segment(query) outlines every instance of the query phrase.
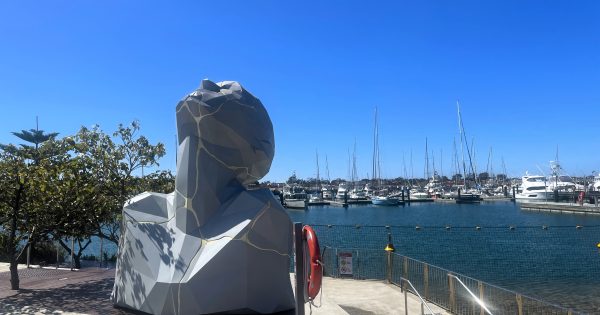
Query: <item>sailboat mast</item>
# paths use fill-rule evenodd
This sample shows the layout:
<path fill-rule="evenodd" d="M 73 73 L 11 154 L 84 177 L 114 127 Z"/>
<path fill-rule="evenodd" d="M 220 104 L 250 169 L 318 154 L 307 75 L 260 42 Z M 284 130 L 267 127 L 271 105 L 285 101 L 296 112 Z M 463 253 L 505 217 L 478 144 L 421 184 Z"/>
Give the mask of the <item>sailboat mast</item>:
<path fill-rule="evenodd" d="M 440 149 L 440 177 L 443 177 L 443 149 Z"/>
<path fill-rule="evenodd" d="M 427 138 L 426 136 L 425 156 L 426 165 L 425 166 L 425 172 L 424 177 L 427 179 L 429 179 L 429 166 L 428 149 L 428 143 Z"/>
<path fill-rule="evenodd" d="M 378 178 L 378 172 L 377 167 L 378 155 L 377 148 L 378 144 L 377 123 L 377 107 L 375 107 L 374 120 L 373 144 L 372 166 L 372 184 L 375 185 Z"/>
<path fill-rule="evenodd" d="M 318 150 L 316 150 L 316 164 L 317 168 L 316 179 L 317 188 L 320 192 L 320 170 L 319 165 Z"/>
<path fill-rule="evenodd" d="M 467 142 L 466 135 L 464 131 L 464 127 L 462 122 L 462 118 L 460 112 L 460 108 L 458 100 L 457 103 L 458 115 L 459 121 L 459 125 L 460 133 L 462 134 L 461 143 L 461 151 L 463 151 L 462 146 L 463 148 L 463 139 L 464 137 L 464 142 Z M 473 165 L 472 157 L 471 152 L 469 149 L 469 147 L 468 143 L 465 143 L 465 145 L 467 152 L 469 160 L 469 164 L 471 172 L 473 173 L 474 181 L 477 185 L 477 178 L 475 169 Z M 463 168 L 466 175 L 466 169 L 464 161 L 464 151 L 463 153 Z M 466 178 L 465 180 L 465 185 L 466 183 Z"/>
<path fill-rule="evenodd" d="M 328 184 L 331 184 L 330 175 L 328 165 L 328 158 L 326 154 L 326 168 L 327 176 Z"/>
<path fill-rule="evenodd" d="M 461 119 L 459 102 L 457 100 L 458 125 L 459 129 L 460 140 L 461 146 L 460 144 L 461 152 L 462 163 L 463 177 L 463 184 L 466 188 L 466 168 L 464 156 L 464 151 L 463 134 L 462 123 Z"/>

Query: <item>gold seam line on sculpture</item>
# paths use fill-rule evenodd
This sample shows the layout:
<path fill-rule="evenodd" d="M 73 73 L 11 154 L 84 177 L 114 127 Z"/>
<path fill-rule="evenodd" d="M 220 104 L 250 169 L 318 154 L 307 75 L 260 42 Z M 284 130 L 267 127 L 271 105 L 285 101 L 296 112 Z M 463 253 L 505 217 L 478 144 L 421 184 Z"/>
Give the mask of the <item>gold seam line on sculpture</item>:
<path fill-rule="evenodd" d="M 177 113 L 185 107 L 192 118 L 195 122 L 198 136 L 196 137 L 200 140 L 200 121 L 205 117 L 214 115 L 219 112 L 227 100 L 224 100 L 218 107 L 215 111 L 209 113 L 204 115 L 200 114 L 200 116 L 195 116 L 192 112 L 188 104 L 188 101 L 184 101 L 184 103 L 177 112 Z M 199 166 L 198 164 L 200 160 L 196 159 L 196 179 L 200 178 L 199 177 Z M 191 198 L 192 200 L 196 196 L 198 189 L 197 183 L 195 186 L 195 190 Z M 207 103 L 193 99 L 189 100 L 202 105 Z M 197 157 L 199 153 L 200 147 L 195 151 Z M 191 142 L 191 138 L 189 135 L 188 137 Z M 197 143 L 200 144 L 200 141 Z"/>
<path fill-rule="evenodd" d="M 251 174 L 250 175 L 249 169 L 248 167 L 238 166 L 231 166 L 224 162 L 219 159 L 209 151 L 203 146 L 202 146 L 198 148 L 200 149 L 201 147 L 208 155 L 227 168 L 233 171 L 241 169 L 245 171 L 247 176 L 257 179 L 260 178 Z"/>
<path fill-rule="evenodd" d="M 262 248 L 254 244 L 248 240 L 249 241 L 244 241 L 240 239 L 232 239 L 232 241 L 241 241 L 257 249 L 262 251 L 266 251 L 273 252 L 281 256 L 291 257 L 290 256 L 289 254 L 281 253 L 278 251 L 274 249 L 272 249 Z"/>
<path fill-rule="evenodd" d="M 289 254 L 282 253 L 274 249 L 264 248 L 262 248 L 248 240 L 247 236 L 247 232 L 246 234 L 239 238 L 235 238 L 230 236 L 223 236 L 217 239 L 211 240 L 206 240 L 206 245 L 210 244 L 210 243 L 225 239 L 230 239 L 230 241 L 240 241 L 249 245 L 259 250 L 264 251 L 268 251 L 273 252 L 281 256 L 291 257 L 290 256 Z"/>
<path fill-rule="evenodd" d="M 196 119 L 196 118 L 191 112 L 188 107 L 188 110 L 194 119 L 196 123 L 197 132 L 198 144 L 196 151 L 196 180 L 198 180 L 200 176 L 199 171 L 199 156 L 200 150 L 203 146 L 201 141 L 200 123 L 204 116 L 210 116 L 214 115 L 221 110 L 223 106 L 227 100 L 224 100 L 217 108 L 214 112 L 205 115 L 201 115 L 199 119 Z M 199 188 L 197 182 L 196 184 L 194 193 L 191 198 L 195 198 Z M 190 140 L 191 142 L 191 138 L 190 136 Z M 199 227 L 199 222 L 198 225 Z"/>
<path fill-rule="evenodd" d="M 267 201 L 266 205 L 260 210 L 258 215 L 254 218 L 254 221 L 251 226 L 248 232 L 245 233 L 248 234 L 254 227 L 254 226 L 258 221 L 262 215 L 267 212 L 265 211 L 270 208 L 271 204 L 271 202 L 269 201 Z"/>

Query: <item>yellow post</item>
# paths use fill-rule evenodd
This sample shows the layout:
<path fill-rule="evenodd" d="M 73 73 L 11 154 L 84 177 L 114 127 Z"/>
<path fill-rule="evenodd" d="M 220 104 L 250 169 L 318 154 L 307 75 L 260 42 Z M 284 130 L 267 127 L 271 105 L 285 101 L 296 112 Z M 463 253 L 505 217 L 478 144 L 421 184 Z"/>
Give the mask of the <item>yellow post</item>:
<path fill-rule="evenodd" d="M 388 233 L 388 243 L 384 249 L 387 253 L 387 277 L 388 283 L 392 283 L 392 279 L 393 261 L 392 252 L 396 251 L 395 250 L 392 240 L 391 233 Z"/>
<path fill-rule="evenodd" d="M 522 297 L 519 293 L 518 295 L 517 293 L 516 298 L 518 309 L 518 315 L 523 315 L 523 308 Z"/>

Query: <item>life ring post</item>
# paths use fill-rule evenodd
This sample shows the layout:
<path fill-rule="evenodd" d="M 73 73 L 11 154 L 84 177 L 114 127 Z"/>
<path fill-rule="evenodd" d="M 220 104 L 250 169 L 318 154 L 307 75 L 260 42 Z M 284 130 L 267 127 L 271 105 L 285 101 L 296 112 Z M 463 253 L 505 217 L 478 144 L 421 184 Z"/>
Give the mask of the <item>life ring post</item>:
<path fill-rule="evenodd" d="M 305 225 L 302 230 L 303 236 L 303 241 L 305 241 L 308 249 L 307 257 L 309 257 L 309 265 L 307 269 L 311 272 L 303 277 L 307 280 L 306 285 L 306 297 L 305 302 L 309 302 L 315 299 L 321 288 L 323 272 L 320 249 L 317 236 L 314 230 L 309 225 Z"/>
<path fill-rule="evenodd" d="M 294 225 L 294 232 L 295 266 L 295 278 L 296 282 L 295 289 L 296 304 L 295 313 L 297 315 L 305 315 L 304 303 L 305 305 L 304 294 L 305 288 L 304 283 L 305 279 L 304 270 L 304 264 L 303 241 L 303 224 L 296 222 Z"/>

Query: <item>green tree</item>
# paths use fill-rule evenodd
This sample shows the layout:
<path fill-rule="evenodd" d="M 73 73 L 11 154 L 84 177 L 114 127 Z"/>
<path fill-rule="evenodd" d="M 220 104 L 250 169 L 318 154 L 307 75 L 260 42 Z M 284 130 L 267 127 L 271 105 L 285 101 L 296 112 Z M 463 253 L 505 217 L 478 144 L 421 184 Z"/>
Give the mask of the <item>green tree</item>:
<path fill-rule="evenodd" d="M 23 130 L 20 132 L 12 132 L 12 134 L 25 141 L 34 144 L 34 146 L 20 145 L 25 148 L 32 148 L 37 150 L 42 143 L 51 139 L 54 139 L 59 133 L 54 132 L 52 133 L 46 133 L 42 130 L 37 129 Z"/>
<path fill-rule="evenodd" d="M 9 260 L 11 276 L 10 282 L 13 290 L 19 289 L 19 278 L 17 268 L 19 259 L 28 247 L 37 240 L 46 236 L 51 228 L 50 222 L 51 214 L 44 210 L 47 200 L 45 192 L 52 172 L 48 159 L 39 159 L 37 163 L 29 163 L 33 159 L 32 151 L 22 147 L 20 148 L 13 145 L 1 145 L 0 153 L 0 233 L 5 234 L 2 238 L 4 251 Z M 49 154 L 50 150 L 46 152 L 46 143 L 40 147 L 42 152 Z"/>
<path fill-rule="evenodd" d="M 96 215 L 92 220 L 96 226 L 96 235 L 118 244 L 120 232 L 121 214 L 123 206 L 127 200 L 145 190 L 145 182 L 139 179 L 145 167 L 159 166 L 158 160 L 166 153 L 163 143 L 151 144 L 146 137 L 138 134 L 140 127 L 139 123 L 135 121 L 128 126 L 119 125 L 117 130 L 112 134 L 116 141 L 97 126 L 91 129 L 83 127 L 74 138 L 76 145 L 76 155 L 85 158 L 85 169 L 91 173 L 96 182 L 96 186 L 94 192 L 97 196 L 90 207 L 95 208 Z M 150 174 L 150 179 L 154 178 L 154 183 L 166 180 L 168 175 L 160 174 Z"/>

